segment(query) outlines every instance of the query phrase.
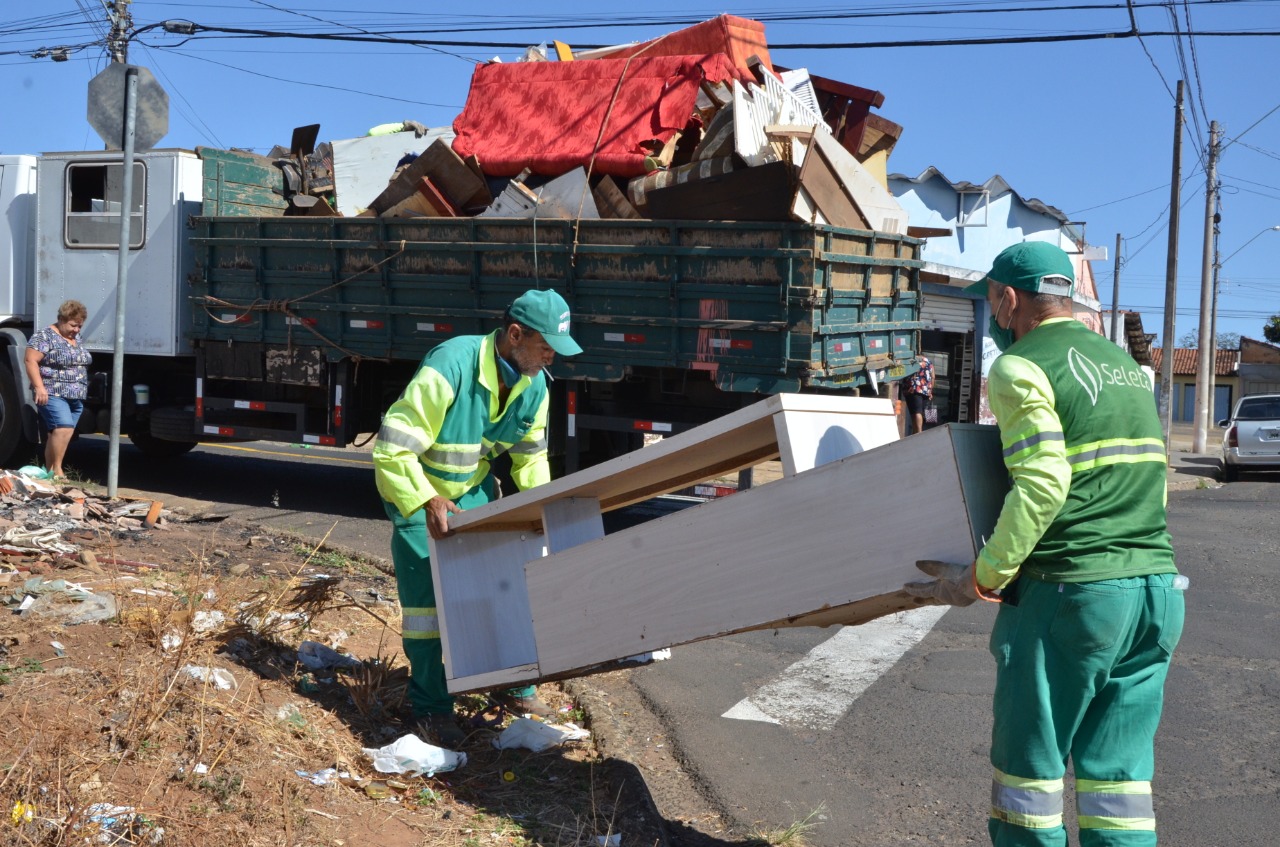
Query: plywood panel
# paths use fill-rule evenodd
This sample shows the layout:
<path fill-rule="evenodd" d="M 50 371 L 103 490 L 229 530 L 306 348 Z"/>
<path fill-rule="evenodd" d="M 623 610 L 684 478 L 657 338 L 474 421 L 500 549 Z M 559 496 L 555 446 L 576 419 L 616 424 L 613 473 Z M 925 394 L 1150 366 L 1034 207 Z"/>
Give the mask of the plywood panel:
<path fill-rule="evenodd" d="M 995 428 L 950 425 L 630 529 L 527 565 L 526 574 L 541 674 L 553 674 L 593 665 L 605 660 L 753 628 L 760 625 L 898 593 L 904 581 L 917 577 L 916 559 L 971 560 L 979 549 L 967 498 L 995 500 L 996 505 L 973 503 L 976 512 L 995 518 L 1004 478 Z M 956 457 L 956 449 L 997 457 L 995 462 Z M 959 469 L 962 463 L 987 479 L 963 481 Z M 957 428 L 972 430 L 974 437 L 952 438 Z M 922 497 L 919 480 L 928 480 L 928 498 Z M 991 531 L 978 526 L 977 536 Z"/>
<path fill-rule="evenodd" d="M 431 542 L 431 560 L 446 668 L 448 677 L 464 677 L 522 665 L 535 665 L 537 660 L 522 564 L 544 555 L 544 538 L 532 532 L 491 532 L 481 534 L 459 535 Z"/>

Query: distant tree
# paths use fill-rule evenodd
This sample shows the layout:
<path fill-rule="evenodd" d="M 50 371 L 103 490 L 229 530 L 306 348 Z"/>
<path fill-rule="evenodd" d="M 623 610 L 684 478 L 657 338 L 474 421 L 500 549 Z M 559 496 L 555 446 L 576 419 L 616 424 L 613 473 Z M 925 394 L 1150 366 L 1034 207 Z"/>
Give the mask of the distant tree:
<path fill-rule="evenodd" d="M 1280 313 L 1270 317 L 1263 328 L 1263 335 L 1265 340 L 1274 343 L 1280 343 Z"/>
<path fill-rule="evenodd" d="M 1239 333 L 1218 333 L 1217 338 L 1217 348 L 1222 349 L 1239 349 L 1240 337 Z M 1191 330 L 1184 334 L 1178 341 L 1178 347 L 1185 348 L 1198 348 L 1199 343 L 1198 330 Z"/>

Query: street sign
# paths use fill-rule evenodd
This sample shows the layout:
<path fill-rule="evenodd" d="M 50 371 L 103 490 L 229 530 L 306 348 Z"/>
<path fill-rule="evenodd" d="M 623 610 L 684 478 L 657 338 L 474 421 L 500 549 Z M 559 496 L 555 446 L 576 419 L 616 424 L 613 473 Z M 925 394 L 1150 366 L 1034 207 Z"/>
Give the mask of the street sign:
<path fill-rule="evenodd" d="M 89 82 L 87 118 L 90 124 L 110 149 L 123 149 L 123 138 L 125 123 L 125 74 L 130 66 L 124 63 L 112 63 Z M 147 150 L 167 134 L 169 105 L 167 94 L 148 69 L 134 65 L 138 73 L 137 106 L 134 147 L 137 152 Z"/>

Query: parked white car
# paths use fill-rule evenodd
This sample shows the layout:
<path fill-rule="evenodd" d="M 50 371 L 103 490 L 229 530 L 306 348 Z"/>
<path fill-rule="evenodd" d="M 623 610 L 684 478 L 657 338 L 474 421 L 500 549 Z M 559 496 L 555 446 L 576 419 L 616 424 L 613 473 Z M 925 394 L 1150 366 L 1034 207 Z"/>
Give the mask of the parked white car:
<path fill-rule="evenodd" d="M 1218 423 L 1225 428 L 1223 439 L 1223 479 L 1229 482 L 1238 480 L 1241 472 L 1247 470 L 1280 470 L 1280 394 L 1245 396 L 1237 401 L 1230 419 Z"/>

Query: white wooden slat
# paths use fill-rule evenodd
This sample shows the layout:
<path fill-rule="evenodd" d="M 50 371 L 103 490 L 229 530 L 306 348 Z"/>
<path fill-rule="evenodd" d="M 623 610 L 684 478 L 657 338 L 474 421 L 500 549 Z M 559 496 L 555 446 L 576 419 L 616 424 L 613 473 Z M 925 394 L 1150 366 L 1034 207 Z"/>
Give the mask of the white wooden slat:
<path fill-rule="evenodd" d="M 812 113 L 821 117 L 821 110 L 808 69 L 796 69 L 781 73 L 782 84 Z"/>
<path fill-rule="evenodd" d="M 519 565 L 544 555 L 544 539 L 540 534 L 529 531 L 509 531 L 475 534 L 459 534 L 430 542 L 430 555 L 447 676 L 462 677 L 522 665 L 537 664 L 537 653 L 532 631 L 526 585 Z"/>
<path fill-rule="evenodd" d="M 750 166 L 759 166 L 779 159 L 765 132 L 765 127 L 776 122 L 769 119 L 770 111 L 766 104 L 758 104 L 747 89 L 735 81 L 733 93 L 735 151 Z"/>
<path fill-rule="evenodd" d="M 890 401 L 883 399 L 880 413 L 862 415 L 856 426 L 851 426 L 847 415 L 812 413 L 797 414 L 779 413 L 774 418 L 784 475 L 789 476 L 898 440 L 898 423 Z"/>
<path fill-rule="evenodd" d="M 830 129 L 822 118 L 820 110 L 813 108 L 794 93 L 788 85 L 769 74 L 764 74 L 764 88 L 775 102 L 777 110 L 774 123 L 808 125 L 829 133 Z M 806 75 L 804 83 L 809 84 Z M 812 87 L 810 83 L 808 88 L 812 93 Z M 816 95 L 812 100 L 816 104 Z"/>
<path fill-rule="evenodd" d="M 555 553 L 605 536 L 599 499 L 593 497 L 583 498 L 572 497 L 547 503 L 543 507 L 543 517 L 548 553 Z"/>
<path fill-rule="evenodd" d="M 642 525 L 527 565 L 526 571 L 541 673 L 552 674 L 595 665 L 603 660 L 719 636 L 823 609 L 897 594 L 904 582 L 917 577 L 916 559 L 971 561 L 980 547 L 979 536 L 990 532 L 1006 487 L 995 428 L 958 425 L 970 433 L 956 438 L 957 425 L 950 425 Z M 928 508 L 922 511 L 919 486 L 903 481 L 928 479 Z M 974 528 L 970 514 L 985 515 L 990 524 Z"/>

